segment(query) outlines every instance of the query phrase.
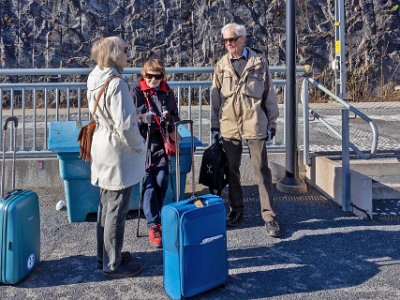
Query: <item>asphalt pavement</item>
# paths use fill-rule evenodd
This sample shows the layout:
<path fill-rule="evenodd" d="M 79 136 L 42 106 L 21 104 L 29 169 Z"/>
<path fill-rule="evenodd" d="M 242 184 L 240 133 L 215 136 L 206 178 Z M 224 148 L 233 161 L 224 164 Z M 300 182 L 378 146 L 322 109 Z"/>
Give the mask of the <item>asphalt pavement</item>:
<path fill-rule="evenodd" d="M 271 238 L 266 235 L 260 213 L 257 188 L 253 186 L 244 186 L 245 206 L 245 218 L 238 228 L 228 230 L 229 279 L 226 285 L 197 296 L 192 299 L 356 299 L 400 299 L 400 218 L 390 219 L 362 220 L 349 213 L 343 212 L 339 206 L 314 191 L 301 195 L 287 195 L 276 192 L 275 202 L 283 234 L 281 239 Z M 37 269 L 23 281 L 13 286 L 0 286 L 0 299 L 168 299 L 163 290 L 163 263 L 162 250 L 149 246 L 144 219 L 141 223 L 141 237 L 136 237 L 136 212 L 131 212 L 126 224 L 124 251 L 130 251 L 144 267 L 144 271 L 137 277 L 128 279 L 106 280 L 96 266 L 96 215 L 89 215 L 87 221 L 69 224 L 66 210 L 57 211 L 55 207 L 57 202 L 65 197 L 60 186 L 50 190 L 39 190 L 41 221 L 41 261 Z M 198 185 L 197 194 L 206 193 L 205 189 Z M 226 199 L 226 189 L 222 195 Z"/>

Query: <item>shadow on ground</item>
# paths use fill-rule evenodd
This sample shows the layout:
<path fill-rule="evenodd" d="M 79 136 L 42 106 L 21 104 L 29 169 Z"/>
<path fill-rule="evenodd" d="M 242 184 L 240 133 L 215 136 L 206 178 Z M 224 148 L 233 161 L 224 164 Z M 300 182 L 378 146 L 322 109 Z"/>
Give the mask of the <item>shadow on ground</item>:
<path fill-rule="evenodd" d="M 386 286 L 398 290 L 400 255 L 400 227 L 398 222 L 388 222 L 361 220 L 350 214 L 343 212 L 339 206 L 313 191 L 302 197 L 276 193 L 275 202 L 283 232 L 283 239 L 274 239 L 266 236 L 261 218 L 257 186 L 245 186 L 245 218 L 238 228 L 229 230 L 228 237 L 229 280 L 224 288 L 218 288 L 198 296 L 192 299 L 260 299 L 271 297 L 290 299 L 298 299 L 300 294 L 317 292 L 319 299 L 325 299 L 330 290 L 336 292 L 344 289 L 350 293 L 368 285 L 368 290 L 383 300 L 380 290 L 384 281 Z M 167 299 L 162 287 L 163 263 L 162 251 L 151 249 L 148 244 L 146 235 L 136 239 L 136 212 L 131 212 L 127 222 L 125 249 L 131 251 L 146 269 L 134 280 L 118 280 L 106 281 L 96 266 L 95 247 L 95 215 L 90 222 L 69 224 L 65 215 L 43 207 L 42 244 L 46 243 L 44 259 L 32 275 L 14 287 L 1 287 L 0 297 L 13 295 L 13 289 L 17 288 L 20 297 L 40 296 L 44 299 L 55 299 L 61 290 L 65 295 L 84 295 L 89 292 L 98 295 L 100 299 L 106 299 L 102 293 L 110 293 L 122 289 L 126 295 L 136 295 L 134 299 L 146 299 L 149 290 L 156 299 Z M 141 232 L 145 232 L 145 221 L 141 219 Z M 228 190 L 224 189 L 223 196 L 226 201 Z M 205 189 L 198 194 L 209 192 Z M 133 299 L 128 296 L 122 299 Z"/>

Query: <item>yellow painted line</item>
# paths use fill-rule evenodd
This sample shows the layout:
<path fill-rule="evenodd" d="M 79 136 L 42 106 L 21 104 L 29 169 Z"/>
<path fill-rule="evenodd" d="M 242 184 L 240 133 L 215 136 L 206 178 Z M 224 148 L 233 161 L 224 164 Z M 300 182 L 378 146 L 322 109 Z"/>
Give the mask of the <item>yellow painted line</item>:
<path fill-rule="evenodd" d="M 336 40 L 335 43 L 335 49 L 336 55 L 340 54 L 340 50 L 341 46 L 340 40 Z"/>

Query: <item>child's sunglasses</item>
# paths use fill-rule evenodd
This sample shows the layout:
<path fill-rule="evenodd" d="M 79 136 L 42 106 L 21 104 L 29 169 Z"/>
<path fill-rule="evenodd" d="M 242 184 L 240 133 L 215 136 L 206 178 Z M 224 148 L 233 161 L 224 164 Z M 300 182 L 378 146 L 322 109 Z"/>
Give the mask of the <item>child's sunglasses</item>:
<path fill-rule="evenodd" d="M 150 79 L 155 78 L 153 79 L 160 80 L 163 78 L 163 74 L 152 74 L 146 73 L 145 76 L 145 78 Z"/>

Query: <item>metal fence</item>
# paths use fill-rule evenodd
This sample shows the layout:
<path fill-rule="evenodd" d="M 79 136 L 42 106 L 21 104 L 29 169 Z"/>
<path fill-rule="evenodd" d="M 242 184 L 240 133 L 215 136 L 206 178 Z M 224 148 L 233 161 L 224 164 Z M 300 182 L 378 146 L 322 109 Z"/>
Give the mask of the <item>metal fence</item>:
<path fill-rule="evenodd" d="M 21 124 L 18 129 L 17 151 L 21 153 L 48 152 L 48 135 L 47 124 L 52 121 L 76 120 L 78 121 L 90 119 L 86 96 L 86 77 L 92 69 L 86 68 L 78 69 L 0 69 L 0 78 L 9 82 L 0 84 L 0 125 L 6 116 L 16 116 Z M 194 133 L 206 147 L 211 141 L 210 132 L 210 90 L 213 67 L 186 67 L 184 68 L 166 68 L 169 76 L 185 78 L 192 76 L 193 80 L 168 80 L 169 84 L 175 93 L 181 119 L 192 119 L 194 123 Z M 304 162 L 309 163 L 308 143 L 310 115 L 322 123 L 341 140 L 341 134 L 331 126 L 319 115 L 308 107 L 309 82 L 329 96 L 340 103 L 347 109 L 357 114 L 367 122 L 371 127 L 373 135 L 370 156 L 375 154 L 378 137 L 375 123 L 346 102 L 335 95 L 313 79 L 306 76 L 305 67 L 298 66 L 297 75 L 304 78 L 301 95 L 303 111 L 302 121 L 303 130 Z M 131 84 L 139 72 L 140 68 L 126 68 L 122 76 Z M 278 142 L 274 142 L 267 147 L 272 148 L 284 149 L 286 143 L 285 122 L 284 117 L 283 132 L 283 138 Z M 275 78 L 284 77 L 286 70 L 285 66 L 271 66 L 270 70 Z M 274 87 L 281 89 L 284 101 L 286 79 L 273 79 Z M 355 145 L 350 144 L 351 149 L 363 157 L 362 152 L 357 149 Z M 0 135 L 0 144 L 2 144 L 2 135 Z M 11 145 L 11 136 L 7 147 Z"/>
<path fill-rule="evenodd" d="M 89 74 L 92 69 L 0 69 L 0 78 L 7 78 L 10 83 L 0 83 L 0 123 L 2 124 L 4 118 L 11 115 L 16 116 L 19 120 L 17 152 L 48 152 L 48 135 L 47 124 L 52 121 L 75 120 L 89 120 L 90 116 L 87 106 L 85 76 Z M 194 67 L 192 68 L 167 68 L 167 74 L 196 77 L 202 80 L 191 80 L 167 81 L 175 93 L 181 119 L 194 119 L 194 133 L 206 147 L 210 142 L 210 90 L 213 67 Z M 140 68 L 126 68 L 122 76 L 131 84 L 136 75 L 140 73 Z M 273 79 L 274 86 L 284 88 L 286 81 L 282 79 Z M 285 66 L 271 67 L 271 72 L 284 74 Z M 284 143 L 280 145 L 271 145 L 270 147 L 278 146 L 283 147 Z M 303 70 L 299 66 L 299 72 Z"/>
<path fill-rule="evenodd" d="M 6 116 L 16 116 L 22 125 L 17 151 L 21 154 L 25 153 L 42 155 L 48 153 L 48 137 L 47 124 L 52 121 L 73 120 L 86 120 L 90 118 L 87 107 L 85 79 L 76 81 L 76 76 L 84 76 L 89 74 L 90 69 L 2 69 L 0 73 L 0 78 L 6 76 L 12 83 L 0 83 L 0 125 Z M 320 122 L 338 138 L 342 141 L 343 201 L 342 205 L 344 210 L 351 211 L 351 204 L 349 182 L 350 178 L 349 153 L 349 148 L 360 158 L 371 158 L 376 154 L 378 142 L 378 130 L 374 121 L 326 88 L 304 73 L 307 68 L 297 67 L 298 76 L 305 75 L 301 88 L 304 157 L 303 158 L 305 164 L 311 164 L 309 149 L 309 134 L 310 116 Z M 193 120 L 194 133 L 206 147 L 211 142 L 210 131 L 210 93 L 212 66 L 203 68 L 167 68 L 167 73 L 185 75 L 194 73 L 193 80 L 169 81 L 170 86 L 174 89 L 181 118 Z M 309 82 L 312 87 L 321 91 L 335 101 L 342 105 L 342 123 L 341 132 L 332 126 L 318 113 L 310 108 L 308 104 L 309 94 Z M 365 154 L 354 144 L 350 142 L 349 129 L 349 112 L 353 113 L 364 121 L 370 126 L 372 134 L 371 149 Z M 140 68 L 127 68 L 123 75 L 128 81 L 133 80 L 135 75 L 140 73 Z M 268 147 L 285 148 L 286 134 L 285 121 L 295 122 L 299 120 L 286 120 L 284 111 L 283 141 L 280 145 L 273 144 Z M 285 99 L 285 79 L 273 79 L 274 86 L 282 88 L 284 101 Z M 285 66 L 270 67 L 271 72 L 284 74 L 286 70 Z M 11 146 L 13 128 L 11 128 L 9 147 Z M 32 76 L 39 76 L 39 79 L 31 80 Z M 0 145 L 3 141 L 2 135 L 0 135 Z M 56 80 L 60 82 L 48 82 Z"/>

